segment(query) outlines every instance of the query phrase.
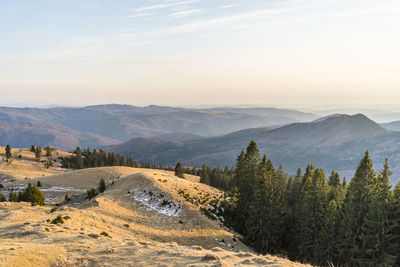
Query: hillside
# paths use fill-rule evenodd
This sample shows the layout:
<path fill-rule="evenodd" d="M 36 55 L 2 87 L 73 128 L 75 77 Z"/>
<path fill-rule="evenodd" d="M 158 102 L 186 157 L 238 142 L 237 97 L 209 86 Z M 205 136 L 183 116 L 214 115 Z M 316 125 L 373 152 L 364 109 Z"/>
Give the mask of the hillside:
<path fill-rule="evenodd" d="M 110 167 L 83 170 L 33 179 L 31 182 L 41 181 L 46 198 L 58 193 L 61 202 L 67 192 L 72 200 L 63 202 L 61 206 L 52 211 L 53 206 L 31 207 L 22 203 L 0 203 L 0 241 L 2 245 L 0 256 L 0 265 L 11 266 L 126 266 L 134 264 L 138 266 L 263 266 L 267 265 L 280 266 L 303 266 L 288 260 L 269 255 L 263 256 L 257 255 L 238 240 L 234 233 L 221 226 L 220 222 L 209 219 L 199 211 L 199 205 L 207 205 L 207 201 L 222 199 L 222 193 L 216 189 L 197 182 L 195 177 L 179 178 L 167 171 L 135 169 L 124 167 Z M 89 201 L 85 200 L 85 188 L 96 187 L 101 177 L 105 178 L 108 190 Z M 59 215 L 66 218 L 64 224 L 53 224 L 49 222 Z M 204 204 L 196 204 L 198 200 L 205 200 Z M 188 197 L 183 197 L 182 190 Z"/>
<path fill-rule="evenodd" d="M 6 180 L 22 180 L 28 178 L 33 178 L 41 176 L 46 176 L 54 174 L 62 173 L 68 171 L 68 170 L 60 168 L 61 162 L 57 159 L 60 157 L 64 157 L 72 154 L 59 150 L 52 150 L 52 157 L 45 157 L 45 151 L 42 151 L 41 159 L 39 160 L 35 158 L 35 154 L 27 148 L 12 148 L 11 152 L 12 156 L 8 163 L 6 162 L 5 153 L 5 147 L 0 147 L 0 183 Z M 53 166 L 46 168 L 45 164 L 50 158 L 53 162 Z"/>
<path fill-rule="evenodd" d="M 135 137 L 145 137 L 169 134 L 176 132 L 209 137 L 226 134 L 235 131 L 248 128 L 261 127 L 273 125 L 280 125 L 295 122 L 309 121 L 319 118 L 313 114 L 290 110 L 267 108 L 214 108 L 204 109 L 182 108 L 155 106 L 139 107 L 127 105 L 102 105 L 77 108 L 52 108 L 48 109 L 30 108 L 16 108 L 0 107 L 0 120 L 7 125 L 0 133 L 0 143 L 4 145 L 9 143 L 19 147 L 27 146 L 27 142 L 36 141 L 36 144 L 42 146 L 51 145 L 68 150 L 75 149 L 78 145 L 82 147 L 104 146 L 126 141 Z M 187 141 L 186 137 L 180 141 Z"/>
<path fill-rule="evenodd" d="M 4 120 L 0 120 L 1 127 L 0 128 L 0 144 L 3 145 L 9 144 L 13 147 L 28 147 L 33 144 L 40 146 L 49 146 L 56 147 L 62 150 L 72 150 L 78 146 L 87 147 L 95 147 L 120 143 L 119 141 L 93 133 L 77 131 L 65 126 L 54 123 L 50 123 L 42 121 L 30 121 L 8 120 Z"/>
<path fill-rule="evenodd" d="M 400 133 L 390 132 L 365 116 L 359 114 L 354 116 L 344 115 L 331 116 L 308 123 L 295 123 L 277 129 L 261 128 L 243 130 L 223 136 L 183 142 L 167 142 L 154 139 L 133 139 L 126 143 L 109 147 L 108 150 L 131 156 L 140 162 L 147 162 L 172 165 L 179 161 L 186 165 L 200 166 L 204 163 L 211 166 L 217 166 L 234 165 L 240 150 L 245 148 L 251 139 L 255 140 L 262 152 L 267 154 L 272 160 L 275 165 L 283 164 L 285 170 L 293 175 L 300 166 L 304 169 L 307 164 L 313 164 L 324 169 L 329 172 L 333 169 L 340 171 L 342 175 L 351 176 L 365 150 L 369 149 L 378 168 L 381 168 L 385 157 L 389 158 L 394 173 L 393 182 L 397 181 L 397 172 L 400 176 L 400 153 L 397 148 L 400 143 Z M 147 153 L 142 146 L 147 148 L 151 152 Z"/>
<path fill-rule="evenodd" d="M 388 130 L 395 131 L 400 131 L 400 121 L 396 121 L 392 122 L 379 124 L 383 127 Z"/>

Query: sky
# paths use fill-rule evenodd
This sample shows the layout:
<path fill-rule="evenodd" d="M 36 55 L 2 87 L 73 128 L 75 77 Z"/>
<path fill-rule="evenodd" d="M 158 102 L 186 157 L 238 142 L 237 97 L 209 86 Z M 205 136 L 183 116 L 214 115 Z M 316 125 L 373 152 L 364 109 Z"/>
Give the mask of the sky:
<path fill-rule="evenodd" d="M 304 108 L 397 108 L 400 102 L 400 0 L 207 0 L 0 0 L 0 105 L 57 105 L 76 106 L 105 103 L 118 103 L 138 105 L 212 106 L 247 105 Z"/>

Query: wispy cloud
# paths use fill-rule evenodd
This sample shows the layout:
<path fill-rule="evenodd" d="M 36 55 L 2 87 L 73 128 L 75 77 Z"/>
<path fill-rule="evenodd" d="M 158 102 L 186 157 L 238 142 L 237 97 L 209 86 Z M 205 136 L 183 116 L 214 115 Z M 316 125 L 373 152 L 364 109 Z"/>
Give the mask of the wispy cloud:
<path fill-rule="evenodd" d="M 238 7 L 240 6 L 237 4 L 232 4 L 230 5 L 226 5 L 219 7 L 222 9 L 228 9 Z"/>
<path fill-rule="evenodd" d="M 161 4 L 151 5 L 139 7 L 133 9 L 133 14 L 122 17 L 120 18 L 124 19 L 128 19 L 142 17 L 150 17 L 154 15 L 158 10 L 170 8 L 187 8 L 186 5 L 200 2 L 200 0 L 186 0 L 184 1 L 179 1 L 169 2 Z M 177 12 L 173 13 L 168 16 L 167 17 L 171 18 L 187 16 L 199 13 L 200 8 L 195 12 L 193 9 L 191 14 L 189 11 L 185 11 Z"/>
<path fill-rule="evenodd" d="M 217 18 L 205 20 L 198 21 L 189 23 L 179 26 L 170 29 L 170 33 L 183 33 L 192 32 L 206 28 L 220 26 L 228 25 L 233 23 L 237 21 L 244 20 L 251 18 L 257 18 L 261 16 L 272 15 L 277 15 L 285 12 L 288 10 L 278 9 L 267 9 L 245 13 Z"/>
<path fill-rule="evenodd" d="M 134 9 L 134 12 L 138 12 L 137 13 L 141 12 L 154 10 L 167 8 L 181 6 L 193 3 L 197 3 L 200 1 L 198 0 L 189 0 L 185 1 L 173 2 L 169 3 L 161 4 L 146 6 L 139 7 Z"/>
<path fill-rule="evenodd" d="M 120 18 L 125 19 L 135 18 L 142 17 L 149 17 L 153 15 L 152 13 L 148 12 L 144 12 L 142 13 L 138 13 L 122 17 Z"/>
<path fill-rule="evenodd" d="M 391 11 L 393 11 L 393 7 L 384 7 L 380 6 L 378 7 L 373 7 L 361 9 L 356 9 L 343 11 L 330 14 L 326 17 L 334 18 L 338 18 L 355 17 L 383 13 Z"/>
<path fill-rule="evenodd" d="M 195 15 L 201 14 L 205 12 L 205 9 L 189 9 L 191 10 L 187 10 L 175 12 L 168 15 L 167 14 L 167 18 L 172 19 L 185 17 Z"/>

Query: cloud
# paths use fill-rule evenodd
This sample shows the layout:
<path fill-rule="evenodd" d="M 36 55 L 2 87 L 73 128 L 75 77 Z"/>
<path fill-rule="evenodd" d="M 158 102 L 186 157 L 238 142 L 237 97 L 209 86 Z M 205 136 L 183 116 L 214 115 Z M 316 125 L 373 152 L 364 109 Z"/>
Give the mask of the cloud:
<path fill-rule="evenodd" d="M 375 7 L 360 9 L 348 10 L 340 12 L 333 13 L 328 15 L 327 17 L 332 18 L 339 18 L 354 17 L 370 15 L 389 12 L 392 11 L 393 11 L 393 7 L 383 7 L 379 6 L 381 7 Z"/>
<path fill-rule="evenodd" d="M 228 16 L 212 19 L 193 22 L 189 23 L 179 26 L 170 29 L 170 33 L 183 33 L 192 32 L 206 28 L 220 26 L 228 25 L 233 23 L 237 21 L 244 20 L 251 18 L 256 18 L 261 16 L 270 15 L 277 15 L 286 12 L 286 10 L 268 9 L 256 11 L 240 14 Z"/>
<path fill-rule="evenodd" d="M 232 4 L 230 5 L 226 5 L 219 7 L 222 9 L 228 9 L 238 7 L 240 6 L 237 4 Z"/>
<path fill-rule="evenodd" d="M 154 5 L 139 7 L 134 9 L 134 12 L 139 13 L 141 12 L 154 10 L 167 8 L 171 7 L 175 7 L 189 4 L 193 3 L 197 3 L 200 1 L 198 0 L 188 0 L 186 1 L 174 2 L 162 4 Z"/>
<path fill-rule="evenodd" d="M 120 18 L 124 19 L 128 19 L 140 17 L 149 17 L 154 14 L 147 12 L 143 12 L 145 13 L 137 13 L 135 14 L 122 17 Z"/>
<path fill-rule="evenodd" d="M 171 19 L 172 19 L 185 17 L 193 15 L 201 14 L 205 12 L 205 10 L 203 9 L 190 9 L 192 10 L 187 10 L 175 12 L 168 15 L 166 16 Z"/>

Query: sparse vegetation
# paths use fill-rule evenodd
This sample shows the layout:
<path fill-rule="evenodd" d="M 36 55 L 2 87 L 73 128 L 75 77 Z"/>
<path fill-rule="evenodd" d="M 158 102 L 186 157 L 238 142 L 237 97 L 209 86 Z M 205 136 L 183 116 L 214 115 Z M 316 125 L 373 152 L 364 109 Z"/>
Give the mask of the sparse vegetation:
<path fill-rule="evenodd" d="M 58 216 L 50 222 L 53 224 L 64 224 L 65 222 L 61 215 L 58 215 Z"/>
<path fill-rule="evenodd" d="M 174 172 L 175 170 L 175 176 L 182 178 L 184 178 L 184 169 L 181 164 L 181 163 L 178 162 L 176 166 Z"/>
<path fill-rule="evenodd" d="M 89 200 L 97 196 L 97 193 L 95 189 L 93 188 L 91 188 L 91 189 L 87 191 L 87 199 Z"/>
<path fill-rule="evenodd" d="M 11 146 L 8 144 L 7 143 L 5 150 L 6 160 L 8 161 L 11 157 Z"/>
<path fill-rule="evenodd" d="M 100 235 L 104 235 L 103 236 L 111 238 L 111 236 L 106 232 L 104 231 L 100 233 Z"/>
<path fill-rule="evenodd" d="M 99 187 L 98 189 L 100 193 L 103 193 L 106 189 L 106 184 L 104 179 L 102 177 L 99 183 Z"/>

